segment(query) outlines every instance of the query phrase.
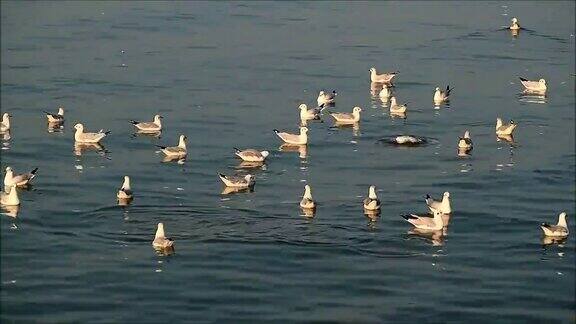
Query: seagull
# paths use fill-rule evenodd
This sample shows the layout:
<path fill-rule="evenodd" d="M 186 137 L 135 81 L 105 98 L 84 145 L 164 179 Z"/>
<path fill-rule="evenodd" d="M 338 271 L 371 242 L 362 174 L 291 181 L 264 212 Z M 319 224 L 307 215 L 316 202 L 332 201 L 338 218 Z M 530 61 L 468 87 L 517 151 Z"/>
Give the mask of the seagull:
<path fill-rule="evenodd" d="M 237 176 L 227 176 L 221 173 L 218 174 L 223 183 L 228 187 L 239 188 L 248 188 L 254 186 L 255 182 L 255 178 L 254 176 L 249 174 L 243 177 Z"/>
<path fill-rule="evenodd" d="M 558 221 L 557 225 L 552 225 L 547 223 L 543 223 L 542 222 L 541 227 L 544 232 L 545 236 L 556 237 L 567 237 L 569 233 L 568 227 L 567 224 L 566 219 L 567 213 L 563 212 L 559 214 Z"/>
<path fill-rule="evenodd" d="M 47 116 L 48 123 L 55 124 L 59 124 L 63 122 L 64 122 L 64 111 L 63 107 L 59 107 L 58 109 L 58 113 L 57 114 L 53 114 L 46 111 L 43 112 L 46 113 L 46 118 Z"/>
<path fill-rule="evenodd" d="M 442 218 L 442 213 L 438 211 L 433 211 L 433 217 L 421 216 L 413 214 L 401 215 L 402 217 L 417 228 L 423 230 L 431 231 L 435 231 L 442 230 L 444 226 Z"/>
<path fill-rule="evenodd" d="M 516 125 L 512 119 L 510 122 L 510 124 L 506 125 L 502 122 L 501 118 L 497 118 L 496 125 L 496 134 L 500 136 L 501 135 L 513 135 L 513 131 L 516 129 L 517 125 L 517 123 Z"/>
<path fill-rule="evenodd" d="M 406 103 L 401 105 L 397 104 L 397 101 L 395 96 L 392 96 L 390 99 L 390 112 L 395 113 L 405 113 L 407 109 L 407 105 Z"/>
<path fill-rule="evenodd" d="M 334 89 L 331 94 L 324 91 L 320 91 L 317 100 L 317 105 L 321 107 L 325 105 L 332 104 L 335 102 L 335 98 L 337 95 L 337 93 Z"/>
<path fill-rule="evenodd" d="M 431 196 L 427 194 L 425 199 L 426 203 L 431 211 L 433 212 L 438 211 L 443 214 L 451 214 L 450 193 L 448 192 L 444 192 L 443 197 L 441 201 L 437 201 L 431 198 Z"/>
<path fill-rule="evenodd" d="M 95 133 L 84 132 L 84 127 L 80 122 L 73 127 L 77 130 L 76 131 L 74 137 L 76 142 L 81 143 L 97 143 L 110 133 L 110 131 L 105 131 L 101 129 L 99 132 Z"/>
<path fill-rule="evenodd" d="M 161 119 L 164 118 L 160 115 L 155 115 L 154 118 L 153 122 L 142 122 L 131 120 L 130 123 L 131 123 L 139 130 L 143 132 L 158 132 L 162 130 L 162 128 Z"/>
<path fill-rule="evenodd" d="M 168 157 L 182 157 L 186 156 L 187 153 L 186 144 L 187 137 L 184 135 L 180 135 L 179 139 L 179 143 L 178 146 L 171 147 L 155 145 L 160 148 L 163 153 Z"/>
<path fill-rule="evenodd" d="M 308 133 L 308 128 L 306 127 L 300 127 L 300 134 L 292 134 L 284 132 L 280 132 L 276 129 L 273 130 L 275 134 L 279 137 L 285 142 L 289 144 L 302 145 L 307 144 L 308 140 L 307 131 Z"/>
<path fill-rule="evenodd" d="M 440 90 L 439 86 L 435 88 L 435 91 L 433 100 L 436 105 L 442 104 L 441 103 L 449 100 L 450 92 L 454 89 L 450 89 L 448 84 L 445 91 Z"/>
<path fill-rule="evenodd" d="M 373 67 L 369 70 L 370 72 L 371 82 L 384 83 L 389 84 L 392 80 L 399 72 L 390 72 L 382 74 L 377 74 L 377 70 Z"/>
<path fill-rule="evenodd" d="M 24 187 L 28 185 L 29 183 L 36 175 L 38 168 L 33 169 L 31 172 L 17 175 L 14 175 L 12 168 L 8 166 L 5 170 L 4 185 L 6 187 L 10 187 L 11 185 L 15 185 L 19 187 Z"/>
<path fill-rule="evenodd" d="M 379 93 L 379 97 L 384 101 L 385 100 L 390 96 L 392 92 L 388 86 L 384 85 Z"/>
<path fill-rule="evenodd" d="M 472 140 L 471 140 L 469 131 L 467 129 L 464 134 L 464 136 L 459 138 L 458 147 L 460 149 L 462 149 L 471 150 L 473 146 Z"/>
<path fill-rule="evenodd" d="M 9 186 L 4 188 L 4 189 L 0 194 L 0 204 L 6 206 L 16 206 L 20 204 L 20 202 L 15 184 L 13 184 Z M 9 192 L 5 192 L 8 188 Z"/>
<path fill-rule="evenodd" d="M 360 112 L 363 110 L 359 107 L 354 107 L 352 113 L 331 113 L 330 115 L 335 119 L 337 123 L 346 124 L 354 124 L 359 122 L 360 120 Z"/>
<path fill-rule="evenodd" d="M 516 31 L 522 28 L 520 26 L 518 23 L 518 19 L 514 17 L 514 18 L 511 19 L 512 24 L 509 27 L 510 30 L 512 30 Z"/>
<path fill-rule="evenodd" d="M 318 119 L 320 118 L 320 113 L 321 109 L 317 108 L 312 109 L 308 109 L 307 105 L 305 104 L 301 104 L 299 105 L 300 113 L 300 118 L 302 121 Z M 320 105 L 323 107 L 324 104 Z"/>
<path fill-rule="evenodd" d="M 10 131 L 10 117 L 12 116 L 7 113 L 4 113 L 2 117 L 2 120 L 0 124 L 0 133 L 2 134 Z"/>
<path fill-rule="evenodd" d="M 153 247 L 157 249 L 165 249 L 172 248 L 174 243 L 173 239 L 165 237 L 164 227 L 163 223 L 158 223 L 157 228 L 155 235 L 155 237 L 152 243 Z"/>
<path fill-rule="evenodd" d="M 425 139 L 423 139 L 413 135 L 399 135 L 389 140 L 392 144 L 405 145 L 417 145 L 426 143 Z"/>
<path fill-rule="evenodd" d="M 239 157 L 244 161 L 249 162 L 263 162 L 269 155 L 269 151 L 258 151 L 254 149 L 251 149 L 241 150 L 237 148 L 233 148 L 235 149 L 235 155 Z"/>
<path fill-rule="evenodd" d="M 546 83 L 545 79 L 540 79 L 537 81 L 531 81 L 521 77 L 518 78 L 521 80 L 521 84 L 525 87 L 526 91 L 540 93 L 545 93 L 547 89 Z"/>
<path fill-rule="evenodd" d="M 117 198 L 120 199 L 131 199 L 133 198 L 133 194 L 132 190 L 130 186 L 130 180 L 129 176 L 124 176 L 124 181 L 121 188 L 119 190 L 117 194 Z"/>
<path fill-rule="evenodd" d="M 315 202 L 311 194 L 311 188 L 309 185 L 305 185 L 305 191 L 303 195 L 303 197 L 300 203 L 300 207 L 304 209 L 314 209 L 316 206 Z"/>
<path fill-rule="evenodd" d="M 375 185 L 374 187 L 373 185 L 369 187 L 369 194 L 368 198 L 364 199 L 363 204 L 365 210 L 372 211 L 379 210 L 381 205 L 380 201 L 377 196 L 375 190 Z"/>

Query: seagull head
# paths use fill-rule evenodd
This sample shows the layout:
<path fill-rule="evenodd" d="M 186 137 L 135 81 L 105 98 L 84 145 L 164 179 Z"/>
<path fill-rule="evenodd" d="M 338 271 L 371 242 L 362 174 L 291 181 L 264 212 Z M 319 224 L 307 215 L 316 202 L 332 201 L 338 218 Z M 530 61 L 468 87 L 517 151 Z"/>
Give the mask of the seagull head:
<path fill-rule="evenodd" d="M 363 110 L 361 108 L 356 106 L 356 107 L 353 108 L 353 112 L 358 113 L 359 113 Z"/>
<path fill-rule="evenodd" d="M 307 110 L 307 105 L 303 103 L 304 104 L 300 104 L 299 107 L 300 110 Z"/>
<path fill-rule="evenodd" d="M 83 128 L 83 124 L 79 123 L 78 123 L 74 125 L 74 129 L 81 131 L 82 131 L 84 127 Z"/>
<path fill-rule="evenodd" d="M 269 151 L 262 151 L 260 152 L 263 157 L 265 158 L 269 156 Z"/>
<path fill-rule="evenodd" d="M 545 79 L 540 79 L 539 82 L 541 84 L 546 85 L 546 83 Z"/>

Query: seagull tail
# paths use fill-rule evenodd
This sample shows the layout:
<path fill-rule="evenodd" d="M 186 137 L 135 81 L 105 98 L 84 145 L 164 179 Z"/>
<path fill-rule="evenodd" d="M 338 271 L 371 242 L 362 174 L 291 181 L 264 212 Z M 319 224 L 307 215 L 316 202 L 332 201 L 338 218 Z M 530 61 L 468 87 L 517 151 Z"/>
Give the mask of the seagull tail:
<path fill-rule="evenodd" d="M 542 223 L 541 226 L 546 228 L 550 228 L 552 226 L 550 224 L 546 223 Z"/>
<path fill-rule="evenodd" d="M 529 81 L 527 79 L 520 77 L 518 78 L 522 81 Z"/>
<path fill-rule="evenodd" d="M 164 146 L 156 145 L 155 146 L 162 149 L 166 149 L 168 147 Z"/>
<path fill-rule="evenodd" d="M 446 96 L 447 98 L 450 94 L 450 92 L 454 89 L 449 87 L 451 86 L 447 85 L 446 90 Z"/>
<path fill-rule="evenodd" d="M 222 179 L 226 179 L 226 175 L 222 174 L 223 173 L 218 173 L 219 177 Z"/>
<path fill-rule="evenodd" d="M 279 132 L 279 130 L 275 129 L 273 129 L 274 133 L 278 134 Z"/>
<path fill-rule="evenodd" d="M 30 172 L 32 175 L 35 175 L 38 170 L 38 167 L 37 167 Z"/>
<path fill-rule="evenodd" d="M 416 218 L 411 215 L 407 214 L 403 214 L 399 216 L 401 216 L 401 217 L 407 220 Z"/>
<path fill-rule="evenodd" d="M 240 153 L 241 151 L 241 150 L 235 147 L 232 148 L 235 150 L 235 153 Z"/>
<path fill-rule="evenodd" d="M 139 122 L 134 120 L 130 120 L 129 122 L 134 125 L 138 124 Z"/>
<path fill-rule="evenodd" d="M 111 131 L 105 131 L 104 134 L 107 135 L 111 134 Z"/>

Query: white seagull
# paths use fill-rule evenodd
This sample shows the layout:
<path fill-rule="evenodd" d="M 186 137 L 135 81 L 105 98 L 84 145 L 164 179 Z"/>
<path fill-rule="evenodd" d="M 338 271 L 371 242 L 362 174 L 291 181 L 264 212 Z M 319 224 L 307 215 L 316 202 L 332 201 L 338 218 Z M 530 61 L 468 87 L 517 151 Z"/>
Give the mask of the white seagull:
<path fill-rule="evenodd" d="M 10 206 L 17 206 L 21 203 L 20 202 L 17 191 L 16 185 L 12 184 L 11 186 L 7 187 L 6 186 L 2 192 L 0 192 L 0 203 L 1 205 Z M 6 190 L 10 190 L 6 192 L 5 193 Z"/>
<path fill-rule="evenodd" d="M 168 157 L 183 157 L 187 155 L 187 151 L 186 144 L 187 137 L 184 135 L 180 135 L 179 139 L 179 143 L 178 146 L 171 147 L 155 145 L 160 148 L 163 153 Z"/>
<path fill-rule="evenodd" d="M 392 92 L 388 86 L 387 85 L 383 85 L 383 86 L 379 93 L 379 97 L 384 101 L 388 99 Z"/>
<path fill-rule="evenodd" d="M 511 19 L 511 25 L 509 27 L 510 30 L 516 31 L 522 28 L 520 26 L 518 23 L 518 19 L 514 17 L 514 18 Z"/>
<path fill-rule="evenodd" d="M 344 124 L 354 124 L 359 122 L 360 120 L 360 112 L 363 110 L 359 107 L 354 107 L 352 113 L 331 113 L 330 115 L 335 119 L 337 123 Z"/>
<path fill-rule="evenodd" d="M 448 84 L 445 91 L 440 90 L 439 86 L 435 88 L 435 91 L 433 100 L 436 105 L 438 105 L 444 102 L 449 100 L 450 92 L 454 89 L 450 89 Z"/>
<path fill-rule="evenodd" d="M 407 104 L 405 103 L 401 105 L 398 104 L 395 96 L 392 96 L 390 99 L 390 112 L 395 113 L 405 113 L 407 110 Z"/>
<path fill-rule="evenodd" d="M 380 201 L 376 195 L 375 186 L 373 186 L 373 185 L 369 187 L 369 195 L 365 200 L 364 198 L 363 205 L 365 210 L 373 211 L 378 210 L 380 209 L 381 205 Z"/>
<path fill-rule="evenodd" d="M 450 193 L 448 192 L 444 192 L 443 197 L 441 201 L 437 201 L 433 199 L 427 193 L 425 201 L 429 208 L 432 212 L 437 211 L 438 211 L 443 214 L 451 214 Z"/>
<path fill-rule="evenodd" d="M 97 143 L 109 134 L 110 134 L 110 131 L 104 131 L 102 128 L 99 132 L 95 133 L 84 132 L 84 127 L 80 122 L 74 126 L 75 130 L 76 130 L 74 136 L 76 142 L 81 143 Z"/>
<path fill-rule="evenodd" d="M 543 223 L 542 222 L 541 227 L 543 231 L 546 236 L 555 237 L 567 237 L 569 233 L 568 227 L 567 224 L 566 219 L 567 213 L 563 212 L 559 214 L 558 221 L 556 225 L 552 225 L 547 223 Z"/>
<path fill-rule="evenodd" d="M 312 109 L 308 109 L 307 105 L 305 104 L 301 104 L 299 105 L 300 113 L 300 118 L 302 121 L 318 119 L 320 118 L 320 113 L 321 109 L 317 108 Z"/>
<path fill-rule="evenodd" d="M 459 149 L 463 149 L 468 150 L 472 149 L 473 145 L 470 135 L 469 131 L 467 129 L 464 134 L 464 136 L 459 138 L 458 147 Z"/>
<path fill-rule="evenodd" d="M 504 125 L 501 118 L 497 118 L 496 125 L 495 130 L 496 128 L 496 134 L 499 135 L 504 135 L 504 136 L 508 135 L 512 135 L 517 126 L 517 123 L 516 125 L 512 119 L 510 122 L 510 124 Z"/>
<path fill-rule="evenodd" d="M 300 202 L 300 207 L 304 209 L 312 209 L 316 207 L 316 205 L 311 194 L 311 188 L 309 185 L 305 185 L 305 192 L 304 192 L 302 200 Z"/>
<path fill-rule="evenodd" d="M 9 187 L 12 185 L 15 185 L 19 187 L 23 187 L 28 185 L 29 183 L 36 175 L 38 168 L 34 169 L 28 173 L 14 175 L 13 169 L 9 166 L 5 168 L 4 186 Z"/>
<path fill-rule="evenodd" d="M 300 127 L 300 134 L 292 134 L 284 132 L 281 132 L 276 129 L 273 130 L 276 135 L 285 142 L 289 144 L 299 145 L 303 145 L 307 144 L 308 140 L 307 131 L 308 133 L 308 128 L 306 127 Z"/>
<path fill-rule="evenodd" d="M 337 92 L 335 90 L 331 92 L 333 93 L 328 93 L 324 91 L 320 91 L 317 99 L 317 103 L 319 107 L 321 107 L 325 105 L 331 104 L 335 102 L 335 97 L 337 96 Z"/>
<path fill-rule="evenodd" d="M 157 249 L 165 249 L 173 247 L 174 242 L 173 239 L 165 237 L 164 227 L 163 223 L 158 223 L 156 233 L 155 232 L 155 237 L 152 243 L 153 247 Z"/>
<path fill-rule="evenodd" d="M 53 114 L 46 111 L 43 112 L 47 115 L 46 116 L 49 124 L 59 124 L 63 122 L 64 122 L 64 111 L 63 107 L 59 107 L 58 110 L 57 114 Z"/>
<path fill-rule="evenodd" d="M 390 72 L 382 74 L 377 74 L 377 70 L 373 67 L 371 68 L 370 69 L 370 74 L 371 82 L 381 83 L 385 83 L 387 84 L 391 82 L 392 80 L 399 72 Z"/>
<path fill-rule="evenodd" d="M 258 151 L 254 149 L 251 149 L 241 150 L 237 148 L 234 148 L 235 152 L 235 155 L 242 159 L 243 161 L 250 162 L 263 162 L 269 155 L 269 151 Z"/>
<path fill-rule="evenodd" d="M 120 199 L 132 199 L 133 197 L 133 193 L 130 184 L 130 180 L 129 176 L 124 176 L 124 180 L 122 186 L 119 190 L 117 194 L 117 198 Z"/>
<path fill-rule="evenodd" d="M 404 219 L 413 225 L 418 229 L 429 231 L 435 231 L 443 229 L 444 225 L 442 218 L 442 213 L 438 211 L 433 211 L 433 217 L 421 216 L 413 214 L 405 215 L 401 215 Z"/>
<path fill-rule="evenodd" d="M 2 120 L 0 124 L 0 133 L 2 134 L 8 132 L 10 129 L 10 117 L 12 116 L 7 113 L 4 113 L 2 117 Z"/>
<path fill-rule="evenodd" d="M 545 79 L 542 78 L 537 81 L 533 81 L 520 77 L 519 78 L 521 82 L 521 83 L 525 88 L 528 92 L 544 93 L 547 91 L 547 87 Z"/>
<path fill-rule="evenodd" d="M 143 132 L 158 132 L 162 130 L 162 126 L 161 122 L 162 116 L 158 114 L 154 116 L 154 120 L 151 122 L 142 122 L 131 120 L 130 123 L 134 125 L 137 129 Z"/>
<path fill-rule="evenodd" d="M 249 174 L 243 177 L 239 176 L 227 176 L 221 173 L 218 174 L 223 183 L 228 187 L 237 188 L 247 188 L 252 187 L 255 183 L 255 178 L 254 176 Z"/>

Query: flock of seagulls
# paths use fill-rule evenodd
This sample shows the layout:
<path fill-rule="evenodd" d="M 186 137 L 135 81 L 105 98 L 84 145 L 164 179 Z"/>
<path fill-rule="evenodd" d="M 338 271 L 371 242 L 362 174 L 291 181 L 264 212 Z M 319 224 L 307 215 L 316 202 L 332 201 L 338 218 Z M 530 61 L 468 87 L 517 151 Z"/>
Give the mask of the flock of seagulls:
<path fill-rule="evenodd" d="M 335 105 L 337 92 L 320 91 L 317 100 L 317 107 L 310 109 L 303 103 L 299 105 L 301 125 L 298 133 L 282 132 L 274 128 L 274 133 L 287 145 L 297 146 L 304 149 L 309 142 L 307 121 L 320 119 L 324 110 Z M 411 214 L 400 215 L 418 231 L 437 231 L 445 229 L 452 211 L 449 192 L 445 192 L 440 200 L 435 200 L 427 194 L 425 201 L 430 213 L 422 215 Z M 27 187 L 36 176 L 38 168 L 22 174 L 15 174 L 10 166 L 5 168 L 4 189 L 1 193 L 1 206 L 16 206 L 20 204 L 17 187 Z M 382 101 L 390 101 L 390 113 L 395 114 L 405 114 L 408 109 L 407 103 L 399 104 L 392 94 L 392 81 L 399 73 L 398 71 L 379 74 L 373 66 L 370 70 L 371 89 L 381 89 L 377 92 Z M 98 144 L 111 133 L 102 129 L 97 132 L 86 132 L 82 123 L 77 123 L 74 127 L 75 144 Z M 226 187 L 235 190 L 252 189 L 256 180 L 254 175 L 237 176 L 218 173 L 219 177 Z M 566 218 L 566 213 L 562 211 L 556 225 L 542 223 L 541 228 L 546 237 L 565 238 L 569 234 Z M 335 121 L 335 125 L 357 125 L 361 120 L 362 107 L 355 106 L 351 112 L 334 112 L 329 114 Z M 234 147 L 234 154 L 244 162 L 262 164 L 270 154 L 267 150 L 260 151 L 252 148 L 242 150 Z M 156 145 L 168 159 L 181 159 L 187 156 L 186 135 L 180 135 L 177 146 L 164 146 Z M 139 133 L 156 134 L 163 130 L 162 115 L 155 115 L 152 121 L 146 122 L 131 120 L 130 122 Z M 373 184 L 368 191 L 368 195 L 362 202 L 365 213 L 370 216 L 378 215 L 382 205 L 376 193 L 376 188 Z M 173 249 L 174 241 L 166 237 L 163 223 L 158 223 L 154 239 L 152 243 L 154 248 L 162 250 Z M 543 95 L 547 90 L 546 81 L 542 79 L 533 81 L 520 77 L 525 92 Z M 126 175 L 117 195 L 119 205 L 125 205 L 130 203 L 134 196 L 130 183 L 130 178 Z M 307 215 L 313 214 L 317 204 L 312 195 L 310 185 L 306 184 L 300 205 Z M 512 121 L 505 125 L 499 116 L 496 121 L 495 132 L 498 137 L 510 138 L 518 125 Z M 49 127 L 62 127 L 64 120 L 64 108 L 60 106 L 55 114 L 44 111 Z M 458 155 L 465 155 L 473 149 L 473 145 L 469 130 L 465 130 L 464 134 L 458 141 Z M 396 145 L 417 145 L 423 143 L 424 139 L 411 135 L 397 135 L 391 141 Z M 448 85 L 444 91 L 436 86 L 433 99 L 436 106 L 449 102 L 452 89 Z M 9 134 L 11 126 L 9 113 L 4 113 L 0 125 L 0 134 Z M 516 18 L 513 18 L 509 30 L 516 31 L 521 29 Z"/>

